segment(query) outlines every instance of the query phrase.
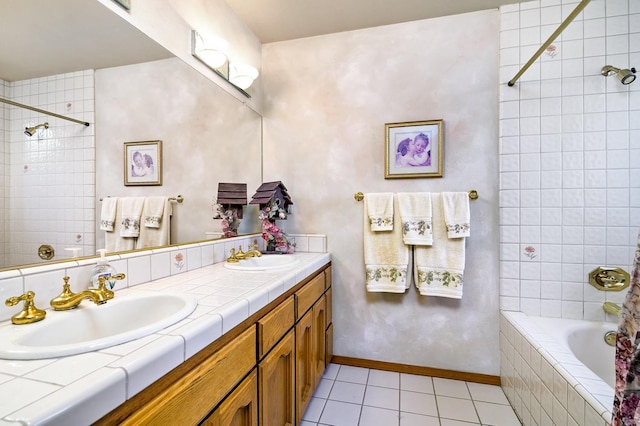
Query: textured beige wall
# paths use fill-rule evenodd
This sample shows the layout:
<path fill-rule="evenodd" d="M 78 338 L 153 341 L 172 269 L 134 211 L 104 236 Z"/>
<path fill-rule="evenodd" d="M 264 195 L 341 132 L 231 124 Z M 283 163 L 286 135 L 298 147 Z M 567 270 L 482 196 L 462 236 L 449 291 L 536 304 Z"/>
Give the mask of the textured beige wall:
<path fill-rule="evenodd" d="M 499 375 L 498 308 L 498 84 L 499 14 L 494 10 L 263 45 L 263 79 L 265 98 L 263 125 L 264 180 L 283 180 L 295 202 L 294 214 L 281 224 L 289 232 L 327 233 L 334 269 L 334 293 L 335 353 L 339 355 L 494 375 Z M 363 203 L 354 202 L 354 192 L 463 191 L 477 189 L 481 198 L 471 204 L 472 235 L 468 240 L 463 300 L 418 296 L 414 286 L 404 295 L 366 293 L 364 283 L 362 217 Z M 445 122 L 444 178 L 384 180 L 384 123 L 441 119 Z"/>
<path fill-rule="evenodd" d="M 216 197 L 219 182 L 247 182 L 250 197 L 261 182 L 261 117 L 177 58 L 142 64 L 100 70 L 96 72 L 96 149 L 96 194 L 98 199 L 107 196 L 184 195 L 184 204 L 175 205 L 172 223 L 172 242 L 184 242 L 205 239 L 204 231 L 220 230 L 219 220 L 212 220 L 212 204 Z M 123 161 L 123 142 L 163 140 L 163 186 L 124 186 Z M 258 230 L 257 210 L 252 206 L 246 209 L 247 214 L 239 231 L 246 232 Z M 104 247 L 104 231 L 97 231 L 97 248 Z M 100 204 L 97 200 L 96 212 L 100 213 Z"/>

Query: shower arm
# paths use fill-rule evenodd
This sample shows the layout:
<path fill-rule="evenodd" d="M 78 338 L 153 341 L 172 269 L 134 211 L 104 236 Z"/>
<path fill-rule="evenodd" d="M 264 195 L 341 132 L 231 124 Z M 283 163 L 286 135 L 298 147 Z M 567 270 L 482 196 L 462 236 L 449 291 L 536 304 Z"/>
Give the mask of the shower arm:
<path fill-rule="evenodd" d="M 515 83 L 522 75 L 560 34 L 575 18 L 586 7 L 590 0 L 582 0 L 560 25 L 542 45 L 534 54 L 531 58 L 512 79 L 508 82 L 508 86 L 512 87 Z"/>
<path fill-rule="evenodd" d="M 81 124 L 89 127 L 90 123 L 61 115 L 51 112 L 37 108 L 26 105 L 9 100 L 8 99 L 0 98 L 0 102 L 26 109 L 40 113 L 59 118 Z"/>

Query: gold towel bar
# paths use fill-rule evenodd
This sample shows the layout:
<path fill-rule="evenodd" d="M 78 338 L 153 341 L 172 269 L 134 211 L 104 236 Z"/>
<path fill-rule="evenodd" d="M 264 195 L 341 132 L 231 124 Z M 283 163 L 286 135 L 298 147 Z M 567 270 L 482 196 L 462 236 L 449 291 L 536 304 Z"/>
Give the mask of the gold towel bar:
<path fill-rule="evenodd" d="M 176 196 L 178 197 L 169 197 L 169 200 L 174 202 L 181 203 L 184 201 L 184 197 L 181 195 Z M 103 198 L 100 198 L 99 201 L 102 202 L 103 200 Z M 111 196 L 107 196 L 107 198 L 109 197 Z"/>
<path fill-rule="evenodd" d="M 468 190 L 468 195 L 471 200 L 477 200 L 479 196 L 477 191 L 475 190 L 470 190 L 469 192 Z M 356 192 L 354 195 L 354 199 L 359 202 L 363 200 L 364 198 L 364 193 L 360 192 Z"/>

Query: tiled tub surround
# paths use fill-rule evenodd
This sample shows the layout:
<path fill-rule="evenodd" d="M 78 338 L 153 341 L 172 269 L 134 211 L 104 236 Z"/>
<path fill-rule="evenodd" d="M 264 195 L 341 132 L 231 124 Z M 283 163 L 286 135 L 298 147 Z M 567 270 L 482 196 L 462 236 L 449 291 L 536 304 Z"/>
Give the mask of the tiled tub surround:
<path fill-rule="evenodd" d="M 503 389 L 512 406 L 525 426 L 535 425 L 605 426 L 610 424 L 613 399 L 613 389 L 578 360 L 567 346 L 561 343 L 558 338 L 549 334 L 531 318 L 524 313 L 503 311 L 501 317 L 500 329 L 501 351 L 501 381 Z M 611 328 L 615 329 L 613 322 Z"/>
<path fill-rule="evenodd" d="M 295 235 L 300 262 L 294 268 L 256 273 L 230 270 L 222 265 L 230 249 L 242 244 L 244 248 L 257 237 L 251 236 L 119 255 L 109 258 L 111 265 L 128 276 L 117 291 L 116 298 L 144 292 L 178 292 L 194 294 L 199 304 L 191 315 L 170 327 L 140 339 L 94 352 L 61 358 L 29 361 L 0 360 L 0 425 L 21 421 L 27 424 L 88 424 L 100 418 L 142 390 L 330 261 L 324 235 Z M 78 290 L 79 277 L 86 275 L 96 261 L 77 261 L 0 273 L 0 293 L 5 298 L 30 289 L 36 291 L 37 304 L 44 308 L 50 298 L 60 291 L 64 274 L 71 276 L 72 290 Z M 8 318 L 4 305 L 2 314 Z"/>

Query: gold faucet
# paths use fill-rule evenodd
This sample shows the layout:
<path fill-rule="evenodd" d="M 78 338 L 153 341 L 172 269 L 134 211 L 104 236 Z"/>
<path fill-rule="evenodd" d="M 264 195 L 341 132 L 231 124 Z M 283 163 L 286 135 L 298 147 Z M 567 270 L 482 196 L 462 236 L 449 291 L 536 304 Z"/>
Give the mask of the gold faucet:
<path fill-rule="evenodd" d="M 115 293 L 113 291 L 106 288 L 105 283 L 108 280 L 121 280 L 125 278 L 125 274 L 121 273 L 109 276 L 99 276 L 98 279 L 99 283 L 98 288 L 90 288 L 79 293 L 75 293 L 71 291 L 69 283 L 68 282 L 70 277 L 66 276 L 62 279 L 64 280 L 63 290 L 61 294 L 51 300 L 50 303 L 54 310 L 68 310 L 76 308 L 84 299 L 88 299 L 92 301 L 97 305 L 103 304 L 114 297 Z"/>
<path fill-rule="evenodd" d="M 603 310 L 608 313 L 620 317 L 622 313 L 622 308 L 618 304 L 611 302 L 605 302 L 603 305 Z"/>
<path fill-rule="evenodd" d="M 250 249 L 248 252 L 244 252 L 241 245 L 238 247 L 237 252 L 234 248 L 230 249 L 230 257 L 226 259 L 228 263 L 237 263 L 241 260 L 253 257 L 259 257 L 263 254 L 257 249 L 257 242 L 254 244 L 249 244 L 248 247 Z"/>
<path fill-rule="evenodd" d="M 20 296 L 8 298 L 4 303 L 8 306 L 14 306 L 21 301 L 24 301 L 24 303 L 22 311 L 11 318 L 12 323 L 18 325 L 33 323 L 44 319 L 46 315 L 46 311 L 37 308 L 34 303 L 35 292 L 31 291 L 28 291 Z"/>

